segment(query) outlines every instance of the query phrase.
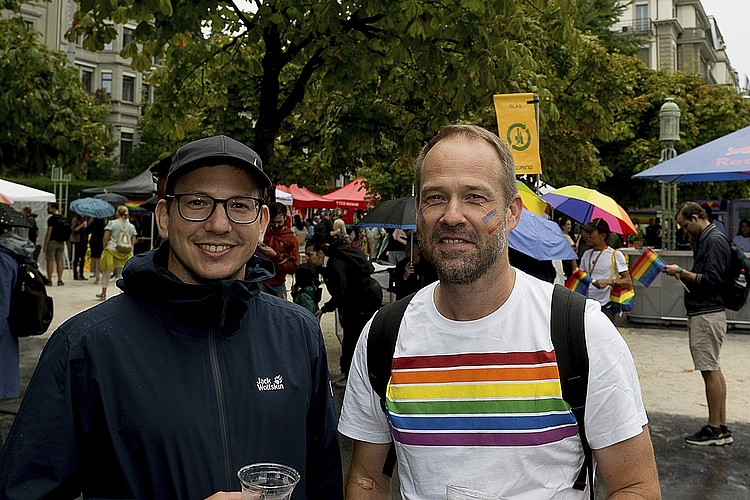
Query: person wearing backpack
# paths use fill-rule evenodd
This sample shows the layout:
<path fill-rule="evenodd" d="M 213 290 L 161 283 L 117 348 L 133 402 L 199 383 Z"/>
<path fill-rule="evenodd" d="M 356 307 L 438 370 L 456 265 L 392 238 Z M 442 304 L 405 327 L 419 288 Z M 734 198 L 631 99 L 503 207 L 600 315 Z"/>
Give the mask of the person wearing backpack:
<path fill-rule="evenodd" d="M 11 231 L 7 225 L 0 225 L 0 399 L 19 397 L 20 385 L 19 358 L 19 350 L 18 339 L 12 334 L 8 320 L 11 310 L 11 304 L 19 275 L 19 263 L 25 261 L 33 262 L 33 254 L 35 246 L 31 241 Z"/>
<path fill-rule="evenodd" d="M 57 276 L 58 276 L 57 285 L 60 286 L 65 285 L 62 278 L 64 266 L 64 258 L 65 246 L 71 235 L 72 229 L 69 221 L 59 214 L 59 206 L 56 202 L 48 203 L 47 210 L 50 215 L 47 221 L 47 230 L 42 251 L 45 253 L 46 258 L 47 278 L 51 285 L 52 281 L 53 268 L 56 262 Z"/>
<path fill-rule="evenodd" d="M 656 467 L 636 370 L 626 343 L 595 301 L 585 300 L 582 314 L 589 365 L 584 420 L 579 422 L 563 396 L 558 371 L 558 357 L 551 338 L 553 286 L 509 266 L 507 236 L 520 220 L 523 202 L 517 192 L 512 153 L 496 135 L 478 126 L 454 125 L 443 128 L 421 151 L 415 166 L 418 241 L 425 258 L 434 265 L 440 280 L 419 290 L 409 301 L 399 324 L 384 401 L 373 392 L 368 352 L 370 324 L 363 331 L 352 362 L 338 430 L 355 441 L 347 483 L 347 499 L 389 498 L 390 481 L 383 469 L 391 441 L 395 444 L 402 499 L 445 499 L 446 483 L 506 498 L 554 498 L 583 500 L 591 497 L 591 477 L 578 481 L 586 453 L 578 429 L 585 426 L 585 437 L 605 481 L 609 497 L 661 498 Z"/>
<path fill-rule="evenodd" d="M 685 442 L 692 445 L 721 445 L 730 444 L 734 441 L 731 431 L 727 426 L 726 405 L 726 383 L 720 365 L 720 353 L 727 329 L 725 306 L 723 292 L 728 283 L 731 251 L 728 239 L 710 220 L 706 210 L 696 202 L 685 202 L 677 211 L 676 222 L 695 238 L 692 269 L 687 270 L 676 264 L 668 264 L 663 272 L 680 280 L 685 286 L 684 302 L 688 317 L 689 345 L 695 368 L 703 376 L 708 408 L 708 423 L 696 433 L 685 438 Z"/>
<path fill-rule="evenodd" d="M 101 293 L 96 295 L 97 300 L 106 300 L 108 284 L 113 272 L 119 276 L 126 262 L 132 257 L 137 233 L 135 226 L 129 220 L 129 212 L 127 206 L 121 205 L 116 210 L 116 218 L 110 221 L 105 228 L 103 239 L 104 248 L 102 254 L 100 263 L 101 271 Z"/>
<path fill-rule="evenodd" d="M 322 293 L 317 277 L 317 272 L 314 266 L 307 263 L 299 265 L 295 272 L 295 278 L 291 294 L 293 299 L 293 302 L 305 308 L 314 314 L 318 311 Z"/>
<path fill-rule="evenodd" d="M 309 263 L 316 267 L 322 276 L 331 297 L 315 314 L 319 320 L 324 313 L 338 311 L 339 319 L 343 329 L 342 353 L 340 359 L 341 376 L 333 384 L 340 388 L 345 385 L 356 344 L 363 327 L 382 304 L 382 290 L 379 284 L 371 275 L 375 269 L 362 251 L 349 247 L 345 240 L 337 238 L 329 245 L 324 243 L 321 235 L 316 234 L 308 244 L 305 251 Z"/>

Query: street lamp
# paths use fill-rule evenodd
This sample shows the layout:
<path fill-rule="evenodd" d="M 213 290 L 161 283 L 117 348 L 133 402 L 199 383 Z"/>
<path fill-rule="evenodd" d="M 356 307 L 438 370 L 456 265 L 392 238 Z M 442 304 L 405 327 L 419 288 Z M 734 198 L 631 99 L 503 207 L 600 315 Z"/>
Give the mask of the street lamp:
<path fill-rule="evenodd" d="M 659 140 L 665 144 L 661 152 L 660 163 L 676 157 L 676 151 L 673 144 L 680 140 L 679 129 L 679 124 L 681 113 L 679 106 L 675 103 L 673 97 L 667 97 L 659 112 L 660 126 L 660 133 Z M 663 248 L 667 250 L 674 250 L 676 246 L 676 225 L 675 221 L 677 206 L 677 183 L 660 182 L 661 186 L 661 196 L 663 233 Z"/>

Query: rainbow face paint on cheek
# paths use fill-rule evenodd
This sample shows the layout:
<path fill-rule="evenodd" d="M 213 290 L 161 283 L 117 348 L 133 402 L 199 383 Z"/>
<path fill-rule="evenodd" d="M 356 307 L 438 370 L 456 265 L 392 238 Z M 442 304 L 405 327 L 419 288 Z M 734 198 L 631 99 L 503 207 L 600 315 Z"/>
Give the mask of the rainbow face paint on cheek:
<path fill-rule="evenodd" d="M 487 228 L 488 234 L 492 234 L 494 232 L 502 226 L 502 219 L 495 209 L 493 209 L 484 216 L 482 220 Z"/>
<path fill-rule="evenodd" d="M 423 210 L 420 208 L 417 213 L 418 225 L 418 227 L 424 227 L 426 224 L 426 220 L 423 214 Z"/>

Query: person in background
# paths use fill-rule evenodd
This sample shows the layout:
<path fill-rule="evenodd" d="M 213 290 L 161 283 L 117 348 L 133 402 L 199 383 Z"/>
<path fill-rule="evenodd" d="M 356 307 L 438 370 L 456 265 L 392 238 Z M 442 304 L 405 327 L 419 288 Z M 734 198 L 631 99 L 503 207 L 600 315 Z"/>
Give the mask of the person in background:
<path fill-rule="evenodd" d="M 740 220 L 739 228 L 737 233 L 738 234 L 734 236 L 733 241 L 743 252 L 750 252 L 750 220 L 744 218 Z"/>
<path fill-rule="evenodd" d="M 318 321 L 296 305 L 260 291 L 259 284 L 274 273 L 270 262 L 255 252 L 268 222 L 268 211 L 259 195 L 271 185 L 258 155 L 245 145 L 224 135 L 189 142 L 175 153 L 168 177 L 165 199 L 158 200 L 154 218 L 164 241 L 157 249 L 136 255 L 129 261 L 118 284 L 124 292 L 82 312 L 63 323 L 48 339 L 0 458 L 0 497 L 10 493 L 18 500 L 50 498 L 227 499 L 242 499 L 237 472 L 244 465 L 265 462 L 282 463 L 297 470 L 301 477 L 293 495 L 296 500 L 341 500 L 344 494 L 333 397 L 330 388 L 325 347 Z"/>
<path fill-rule="evenodd" d="M 570 234 L 573 227 L 572 219 L 568 217 L 563 217 L 558 222 L 558 224 L 561 229 L 566 240 L 577 254 L 578 244 L 577 240 L 580 239 L 580 232 L 576 237 L 576 241 L 574 241 Z M 575 260 L 566 260 L 562 262 L 563 271 L 565 278 L 569 277 L 574 270 L 577 264 Z"/>
<path fill-rule="evenodd" d="M 418 244 L 415 240 L 415 235 L 413 232 L 409 234 L 407 245 L 405 247 L 406 256 L 398 263 L 394 269 L 394 276 L 393 291 L 397 300 L 402 298 L 423 288 L 433 282 L 437 281 L 438 277 L 434 267 L 424 258 Z"/>
<path fill-rule="evenodd" d="M 304 253 L 305 245 L 309 235 L 305 223 L 300 215 L 296 214 L 294 217 L 294 222 L 291 230 L 298 242 L 299 254 L 299 264 L 303 264 L 306 263 L 306 257 Z"/>
<path fill-rule="evenodd" d="M 19 349 L 18 339 L 11 333 L 8 321 L 12 299 L 17 285 L 19 265 L 22 261 L 33 261 L 34 246 L 30 240 L 15 233 L 7 225 L 0 225 L 0 399 L 19 397 L 20 388 Z"/>
<path fill-rule="evenodd" d="M 648 225 L 645 232 L 645 242 L 647 246 L 654 248 L 661 248 L 662 240 L 662 229 L 661 224 L 659 218 L 650 218 Z"/>
<path fill-rule="evenodd" d="M 133 255 L 133 250 L 136 240 L 136 229 L 129 220 L 129 212 L 127 206 L 121 205 L 116 210 L 116 218 L 107 223 L 102 240 L 104 248 L 102 253 L 101 262 L 101 269 L 102 273 L 101 282 L 102 293 L 96 295 L 96 299 L 103 300 L 107 299 L 107 291 L 109 280 L 113 273 L 120 274 L 125 264 Z M 120 251 L 116 248 L 121 232 L 125 232 L 130 236 L 131 246 L 129 251 Z"/>
<path fill-rule="evenodd" d="M 322 297 L 322 290 L 319 285 L 316 268 L 309 263 L 299 264 L 295 273 L 295 279 L 292 291 L 293 302 L 305 308 L 315 315 L 319 308 L 319 303 Z"/>
<path fill-rule="evenodd" d="M 342 213 L 340 209 L 338 209 L 334 212 L 333 229 L 331 236 L 333 238 L 340 238 L 345 241 L 349 242 L 348 232 L 347 231 L 346 224 L 342 217 Z"/>
<path fill-rule="evenodd" d="M 61 286 L 65 285 L 62 279 L 64 267 L 64 261 L 65 245 L 70 235 L 66 233 L 62 215 L 58 214 L 59 206 L 56 202 L 48 203 L 47 210 L 50 215 L 47 221 L 47 230 L 42 251 L 45 253 L 47 264 L 47 278 L 51 285 L 52 281 L 53 266 L 56 264 L 57 276 L 58 276 L 57 285 Z"/>
<path fill-rule="evenodd" d="M 508 146 L 494 134 L 478 126 L 450 125 L 438 132 L 421 151 L 415 165 L 417 220 L 420 249 L 436 269 L 440 280 L 419 291 L 410 301 L 401 321 L 391 363 L 393 368 L 384 401 L 371 389 L 368 351 L 369 325 L 364 329 L 353 361 L 339 423 L 339 431 L 354 440 L 346 493 L 349 500 L 390 499 L 390 479 L 381 472 L 392 441 L 395 446 L 402 499 L 444 499 L 448 483 L 506 498 L 588 500 L 590 483 L 581 492 L 573 487 L 584 457 L 576 420 L 562 397 L 554 347 L 550 337 L 550 316 L 553 287 L 510 266 L 507 255 L 507 235 L 521 219 L 522 201 L 517 191 L 513 158 Z M 659 499 L 660 493 L 656 465 L 636 370 L 625 341 L 592 301 L 586 301 L 584 324 L 589 357 L 589 371 L 585 418 L 585 432 L 610 498 Z"/>
<path fill-rule="evenodd" d="M 707 215 L 708 219 L 707 219 L 709 223 L 713 223 L 720 232 L 726 236 L 727 235 L 726 228 L 723 222 L 715 217 L 713 214 L 711 206 L 707 202 L 700 206 L 704 209 Z"/>
<path fill-rule="evenodd" d="M 613 287 L 632 288 L 632 280 L 629 274 L 629 269 L 623 253 L 608 245 L 610 230 L 608 223 L 603 218 L 596 218 L 584 226 L 586 233 L 586 243 L 591 247 L 581 256 L 580 268 L 588 274 L 592 280 L 588 290 L 588 298 L 596 300 L 607 317 L 614 323 L 614 313 L 611 308 L 611 302 L 610 297 Z"/>
<path fill-rule="evenodd" d="M 357 249 L 363 252 L 369 256 L 370 254 L 367 237 L 365 234 L 364 228 L 356 227 L 353 230 L 353 238 L 349 244 L 351 248 Z"/>
<path fill-rule="evenodd" d="M 104 236 L 105 228 L 109 220 L 106 219 L 97 218 L 92 220 L 87 229 L 89 238 L 90 252 L 90 264 L 91 278 L 94 278 L 94 284 L 99 284 L 101 279 L 101 258 L 104 247 Z"/>
<path fill-rule="evenodd" d="M 679 279 L 685 285 L 684 302 L 688 317 L 689 346 L 695 369 L 701 372 L 704 382 L 708 411 L 708 422 L 697 432 L 684 438 L 687 444 L 703 446 L 730 444 L 734 442 L 731 430 L 727 426 L 726 404 L 727 386 L 720 364 L 720 354 L 727 329 L 726 315 L 722 291 L 728 279 L 731 250 L 726 237 L 709 219 L 707 211 L 695 202 L 685 202 L 677 211 L 676 220 L 695 240 L 692 269 L 687 270 L 676 264 L 668 264 L 662 272 Z"/>
<path fill-rule="evenodd" d="M 341 376 L 332 382 L 337 387 L 345 387 L 355 347 L 363 327 L 382 304 L 382 290 L 379 284 L 371 275 L 373 268 L 366 255 L 348 247 L 345 241 L 337 239 L 330 245 L 324 243 L 322 236 L 317 235 L 307 244 L 306 251 L 308 262 L 313 265 L 322 276 L 331 298 L 314 313 L 319 320 L 325 312 L 337 312 L 343 331 L 343 337 L 340 364 Z M 346 252 L 339 249 L 343 247 L 360 255 L 358 260 L 351 259 Z"/>
<path fill-rule="evenodd" d="M 72 264 L 74 280 L 87 280 L 84 269 L 86 257 L 86 253 L 88 248 L 88 234 L 87 230 L 88 222 L 88 218 L 76 213 L 71 223 L 72 231 L 70 240 L 73 248 L 73 260 Z"/>
<path fill-rule="evenodd" d="M 258 251 L 273 262 L 277 273 L 265 282 L 282 298 L 286 299 L 286 276 L 295 272 L 300 259 L 299 244 L 297 239 L 289 228 L 285 226 L 286 206 L 280 203 L 274 203 L 269 206 L 270 216 L 268 228 L 263 239 L 263 243 L 259 245 Z"/>
<path fill-rule="evenodd" d="M 28 227 L 26 228 L 26 236 L 35 246 L 33 257 L 34 261 L 38 261 L 38 256 L 41 251 L 42 246 L 38 244 L 37 239 L 39 232 L 37 222 L 36 223 L 37 214 L 33 213 L 31 206 L 26 205 L 22 207 L 21 212 L 25 219 Z"/>

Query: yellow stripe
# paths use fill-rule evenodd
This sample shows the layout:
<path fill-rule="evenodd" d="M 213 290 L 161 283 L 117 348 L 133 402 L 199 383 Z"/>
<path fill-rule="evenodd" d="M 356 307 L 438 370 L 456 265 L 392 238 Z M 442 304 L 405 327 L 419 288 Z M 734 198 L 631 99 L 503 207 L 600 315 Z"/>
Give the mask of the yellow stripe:
<path fill-rule="evenodd" d="M 561 397 L 561 389 L 559 381 L 552 382 L 520 383 L 457 384 L 421 384 L 412 386 L 394 385 L 389 385 L 388 392 L 389 398 L 393 400 L 408 399 L 465 399 L 495 397 L 521 397 L 526 398 Z"/>

